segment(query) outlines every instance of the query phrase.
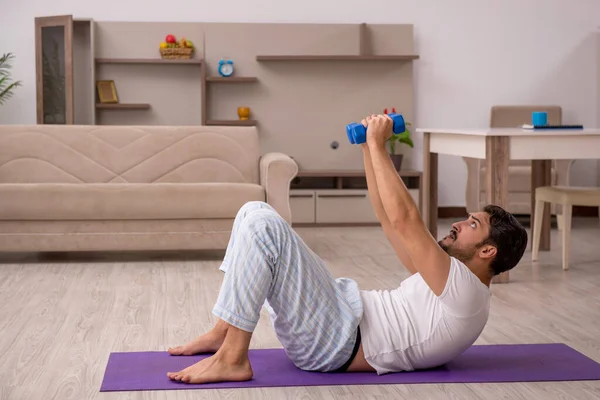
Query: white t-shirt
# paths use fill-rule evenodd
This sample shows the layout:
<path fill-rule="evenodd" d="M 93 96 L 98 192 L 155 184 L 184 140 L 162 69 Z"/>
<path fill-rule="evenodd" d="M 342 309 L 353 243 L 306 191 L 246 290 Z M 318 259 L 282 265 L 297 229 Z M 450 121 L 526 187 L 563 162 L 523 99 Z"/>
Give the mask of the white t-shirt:
<path fill-rule="evenodd" d="M 434 294 L 419 273 L 415 273 L 394 290 L 362 290 L 361 295 L 363 302 L 364 311 L 360 326 L 363 349 L 366 361 L 380 374 L 436 367 L 450 361 L 470 347 L 480 335 L 488 319 L 491 295 L 490 289 L 460 261 L 452 256 L 446 288 L 439 297 Z"/>

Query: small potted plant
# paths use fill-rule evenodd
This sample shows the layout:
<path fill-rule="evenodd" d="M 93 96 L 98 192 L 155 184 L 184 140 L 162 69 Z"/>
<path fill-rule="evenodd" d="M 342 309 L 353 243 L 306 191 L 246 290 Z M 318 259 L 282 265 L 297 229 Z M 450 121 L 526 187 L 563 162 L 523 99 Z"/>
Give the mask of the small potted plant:
<path fill-rule="evenodd" d="M 21 86 L 21 82 L 17 81 L 13 82 L 11 76 L 9 69 L 11 68 L 10 61 L 14 57 L 12 53 L 8 53 L 0 56 L 0 106 L 6 101 L 13 95 L 13 91 L 16 87 Z"/>
<path fill-rule="evenodd" d="M 403 154 L 396 154 L 396 143 L 403 143 L 407 145 L 412 148 L 414 148 L 414 144 L 411 137 L 411 133 L 407 126 L 411 126 L 411 122 L 405 122 L 406 127 L 404 132 L 396 134 L 394 134 L 387 140 L 389 149 L 390 157 L 392 160 L 393 164 L 397 171 L 400 171 L 402 164 L 403 158 Z M 392 113 L 395 113 L 395 109 L 392 109 Z M 385 112 L 387 115 L 387 108 Z"/>

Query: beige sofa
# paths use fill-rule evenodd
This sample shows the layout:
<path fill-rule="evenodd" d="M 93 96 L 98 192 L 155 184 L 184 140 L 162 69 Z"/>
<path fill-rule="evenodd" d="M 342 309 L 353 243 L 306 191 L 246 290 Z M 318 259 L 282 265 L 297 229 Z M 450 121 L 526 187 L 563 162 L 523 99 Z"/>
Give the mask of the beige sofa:
<path fill-rule="evenodd" d="M 531 162 L 526 160 L 510 160 L 509 165 L 508 198 L 508 211 L 515 214 L 529 215 L 531 211 Z M 549 124 L 562 124 L 562 107 L 545 105 L 533 106 L 508 106 L 493 106 L 490 115 L 490 127 L 494 128 L 505 127 L 513 128 L 525 124 L 531 124 L 531 116 L 533 111 L 547 111 Z M 467 212 L 475 212 L 481 209 L 486 203 L 486 173 L 485 160 L 463 157 L 467 169 L 466 204 Z M 570 170 L 573 160 L 552 160 L 551 179 L 552 185 L 559 185 L 568 186 Z M 560 206 L 552 205 L 551 209 L 552 215 L 561 213 Z"/>
<path fill-rule="evenodd" d="M 14 125 L 0 127 L 0 251 L 68 251 L 222 249 L 226 247 L 234 218 L 239 208 L 248 201 L 267 201 L 290 223 L 289 187 L 298 170 L 296 163 L 286 155 L 279 153 L 260 154 L 258 130 L 254 127 L 196 126 L 185 127 L 137 126 Z"/>

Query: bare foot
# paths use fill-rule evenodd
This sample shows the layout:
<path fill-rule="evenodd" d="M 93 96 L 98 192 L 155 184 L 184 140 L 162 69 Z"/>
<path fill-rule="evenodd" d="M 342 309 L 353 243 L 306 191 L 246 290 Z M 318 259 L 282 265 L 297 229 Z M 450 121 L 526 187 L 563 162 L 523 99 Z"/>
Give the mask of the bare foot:
<path fill-rule="evenodd" d="M 253 376 L 253 372 L 249 360 L 247 356 L 240 358 L 229 358 L 225 355 L 218 353 L 210 357 L 204 359 L 178 372 L 170 372 L 166 375 L 172 380 L 188 383 L 195 384 L 236 381 L 245 381 L 250 380 Z"/>
<path fill-rule="evenodd" d="M 213 353 L 217 352 L 224 342 L 227 330 L 225 331 L 214 329 L 182 346 L 178 346 L 173 348 L 169 348 L 168 351 L 171 355 L 179 356 L 180 355 L 188 356 L 203 353 Z"/>

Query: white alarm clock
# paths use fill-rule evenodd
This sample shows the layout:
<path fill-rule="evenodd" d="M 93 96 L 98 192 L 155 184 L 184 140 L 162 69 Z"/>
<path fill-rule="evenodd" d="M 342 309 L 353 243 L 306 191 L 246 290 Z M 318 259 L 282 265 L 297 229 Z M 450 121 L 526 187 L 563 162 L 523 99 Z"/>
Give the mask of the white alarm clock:
<path fill-rule="evenodd" d="M 218 71 L 220 75 L 224 77 L 228 77 L 232 75 L 234 71 L 233 62 L 233 61 L 226 59 L 221 59 L 219 62 Z"/>

